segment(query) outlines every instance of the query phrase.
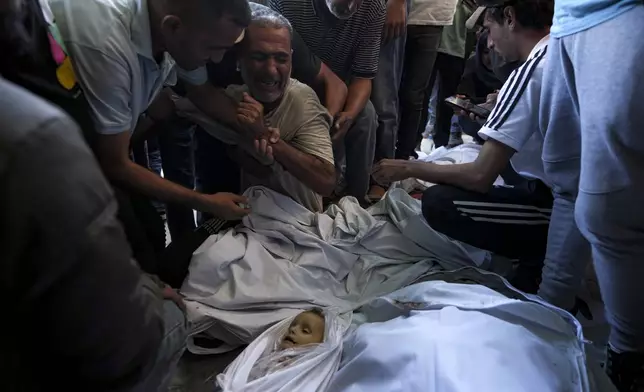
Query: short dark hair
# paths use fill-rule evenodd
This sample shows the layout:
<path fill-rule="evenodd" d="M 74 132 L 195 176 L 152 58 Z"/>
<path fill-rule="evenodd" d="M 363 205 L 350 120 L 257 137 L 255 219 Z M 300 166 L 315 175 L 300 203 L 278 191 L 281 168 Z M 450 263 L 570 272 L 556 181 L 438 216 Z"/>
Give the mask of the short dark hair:
<path fill-rule="evenodd" d="M 170 3 L 171 7 L 177 7 L 179 15 L 185 15 L 186 11 L 197 12 L 198 15 L 207 17 L 210 21 L 213 16 L 218 19 L 224 16 L 228 17 L 237 25 L 245 28 L 250 24 L 251 18 L 251 12 L 248 0 L 165 0 Z"/>
<path fill-rule="evenodd" d="M 325 318 L 323 309 L 318 307 L 314 307 L 307 310 L 306 312 L 312 313 L 323 318 Z"/>
<path fill-rule="evenodd" d="M 554 10 L 554 0 L 509 0 L 500 5 L 487 8 L 487 13 L 490 18 L 501 24 L 505 21 L 504 9 L 508 7 L 513 7 L 518 21 L 522 27 L 535 30 L 544 30 L 548 28 L 552 25 Z"/>

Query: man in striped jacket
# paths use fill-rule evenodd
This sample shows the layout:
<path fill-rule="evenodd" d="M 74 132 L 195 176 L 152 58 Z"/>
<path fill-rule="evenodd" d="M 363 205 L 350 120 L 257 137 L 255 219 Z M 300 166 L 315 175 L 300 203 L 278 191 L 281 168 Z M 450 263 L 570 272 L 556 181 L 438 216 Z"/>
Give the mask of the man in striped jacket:
<path fill-rule="evenodd" d="M 545 253 L 553 198 L 541 161 L 543 139 L 539 129 L 539 103 L 542 78 L 553 10 L 553 0 L 517 0 L 509 2 L 490 1 L 485 14 L 484 25 L 489 32 L 487 45 L 509 61 L 521 60 L 524 64 L 513 72 L 498 94 L 497 102 L 489 117 L 479 132 L 479 136 L 486 141 L 477 159 L 472 163 L 449 165 L 399 160 L 384 160 L 377 164 L 373 176 L 382 184 L 409 178 L 416 178 L 436 184 L 424 192 L 423 199 L 423 213 L 428 223 L 435 229 L 453 238 L 507 257 L 520 260 L 519 272 L 514 284 L 525 291 L 536 292 Z M 500 176 L 503 180 L 503 185 L 496 179 Z"/>

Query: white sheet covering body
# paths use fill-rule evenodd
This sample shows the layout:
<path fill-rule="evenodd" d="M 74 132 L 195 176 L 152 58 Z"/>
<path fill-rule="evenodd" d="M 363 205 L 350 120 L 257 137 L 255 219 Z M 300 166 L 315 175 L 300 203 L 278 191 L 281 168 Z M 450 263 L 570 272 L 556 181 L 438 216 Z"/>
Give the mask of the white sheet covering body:
<path fill-rule="evenodd" d="M 194 253 L 188 276 L 181 290 L 186 298 L 190 319 L 197 327 L 196 332 L 205 330 L 211 336 L 232 345 L 249 343 L 273 324 L 313 306 L 332 307 L 341 312 L 351 311 L 371 299 L 394 291 L 437 269 L 451 269 L 488 263 L 489 254 L 454 241 L 430 228 L 420 214 L 420 203 L 401 190 L 394 190 L 369 210 L 362 209 L 354 198 L 345 198 L 324 213 L 312 213 L 289 198 L 265 188 L 258 187 L 247 190 L 252 210 L 239 227 L 211 237 Z"/>
<path fill-rule="evenodd" d="M 413 285 L 372 301 L 360 310 L 365 322 L 345 339 L 342 363 L 328 390 L 335 392 L 471 392 L 614 392 L 614 388 L 599 366 L 586 358 L 585 344 L 579 323 L 570 314 L 515 291 L 504 281 L 505 289 L 518 299 L 514 299 L 482 285 L 447 283 L 443 281 L 428 281 Z M 479 281 L 484 274 L 470 269 L 464 273 Z M 465 276 L 462 270 L 448 273 L 452 278 Z M 441 278 L 440 273 L 428 279 Z M 493 280 L 501 280 L 496 275 Z"/>
<path fill-rule="evenodd" d="M 343 318 L 333 311 L 325 311 L 325 328 L 324 343 L 294 348 L 278 351 L 278 344 L 286 333 L 294 318 L 293 316 L 276 324 L 263 333 L 248 346 L 226 369 L 223 373 L 217 376 L 217 384 L 222 392 L 325 392 L 339 365 L 342 353 L 342 343 L 344 335 L 350 324 L 350 316 Z M 261 377 L 253 377 L 254 373 L 259 373 Z"/>

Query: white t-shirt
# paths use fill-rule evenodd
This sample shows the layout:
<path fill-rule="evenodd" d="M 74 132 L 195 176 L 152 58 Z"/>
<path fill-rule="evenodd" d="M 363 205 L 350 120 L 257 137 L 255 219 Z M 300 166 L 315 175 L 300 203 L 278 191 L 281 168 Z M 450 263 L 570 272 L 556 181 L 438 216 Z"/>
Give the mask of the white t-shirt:
<path fill-rule="evenodd" d="M 411 2 L 411 6 L 408 18 L 408 25 L 414 25 L 448 26 L 452 24 L 458 0 L 406 0 Z"/>
<path fill-rule="evenodd" d="M 50 0 L 51 8 L 72 61 L 76 75 L 92 110 L 96 131 L 102 134 L 116 134 L 128 131 L 132 132 L 135 128 L 139 115 L 145 111 L 164 85 L 173 85 L 176 81 L 175 62 L 167 52 L 159 65 L 153 57 L 147 0 Z"/>
<path fill-rule="evenodd" d="M 515 171 L 520 175 L 529 179 L 538 179 L 550 186 L 545 175 L 542 161 L 543 139 L 539 126 L 539 107 L 543 73 L 546 59 L 546 52 L 549 39 L 549 35 L 543 38 L 533 49 L 526 62 L 512 73 L 500 91 L 496 105 L 485 124 L 478 133 L 481 138 L 486 139 L 491 138 L 512 148 L 517 152 L 511 159 L 511 163 Z"/>

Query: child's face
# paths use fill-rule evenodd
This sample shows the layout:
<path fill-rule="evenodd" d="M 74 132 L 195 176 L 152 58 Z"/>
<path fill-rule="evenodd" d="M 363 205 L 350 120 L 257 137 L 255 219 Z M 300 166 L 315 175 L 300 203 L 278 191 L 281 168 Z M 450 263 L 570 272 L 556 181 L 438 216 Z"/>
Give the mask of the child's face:
<path fill-rule="evenodd" d="M 280 349 L 284 349 L 302 345 L 320 343 L 322 343 L 324 337 L 325 321 L 323 317 L 313 312 L 303 312 L 296 317 L 289 327 L 287 334 L 284 336 L 280 345 Z"/>

